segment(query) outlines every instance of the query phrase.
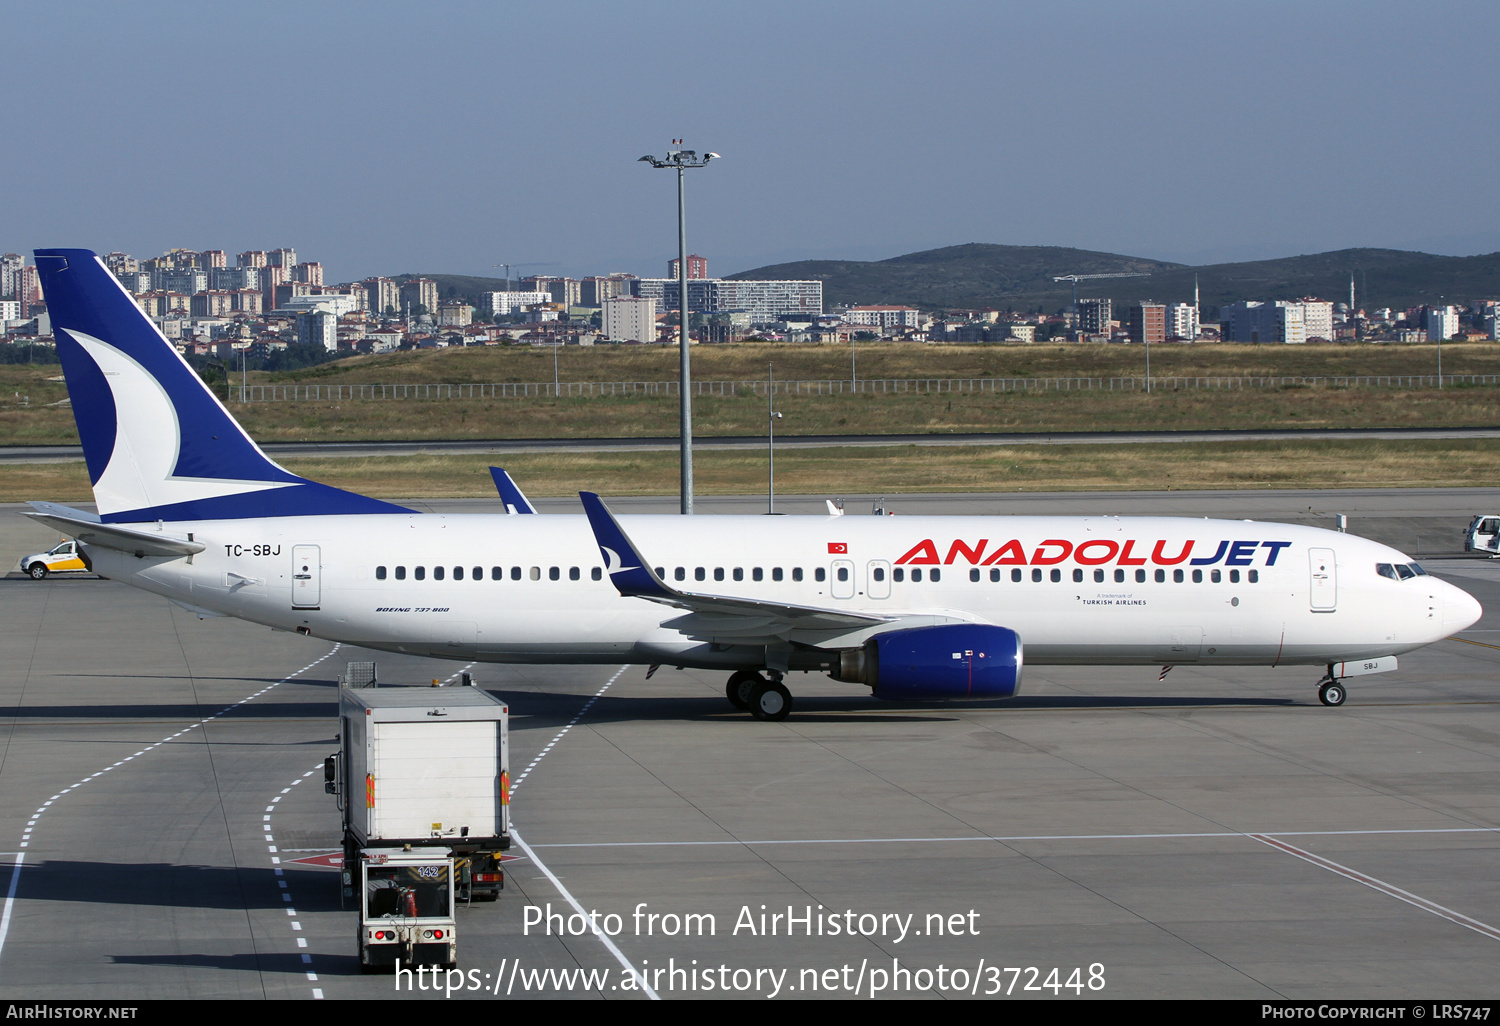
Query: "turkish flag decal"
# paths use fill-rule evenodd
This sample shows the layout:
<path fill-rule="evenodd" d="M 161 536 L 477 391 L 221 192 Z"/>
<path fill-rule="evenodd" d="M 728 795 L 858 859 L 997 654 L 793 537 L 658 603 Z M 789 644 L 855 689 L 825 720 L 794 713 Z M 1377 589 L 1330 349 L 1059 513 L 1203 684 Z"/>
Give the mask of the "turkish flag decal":
<path fill-rule="evenodd" d="M 828 553 L 833 554 L 847 554 L 848 550 L 847 543 L 841 542 L 828 542 Z"/>

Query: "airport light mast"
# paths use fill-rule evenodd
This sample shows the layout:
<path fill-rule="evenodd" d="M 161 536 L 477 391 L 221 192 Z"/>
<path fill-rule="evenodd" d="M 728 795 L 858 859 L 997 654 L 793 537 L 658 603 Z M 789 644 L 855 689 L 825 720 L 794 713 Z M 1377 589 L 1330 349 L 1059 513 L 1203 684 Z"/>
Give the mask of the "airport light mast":
<path fill-rule="evenodd" d="M 671 149 L 661 158 L 649 155 L 639 158 L 639 162 L 646 162 L 655 168 L 676 168 L 678 184 L 679 287 L 680 403 L 680 432 L 681 514 L 693 514 L 693 496 L 690 351 L 688 332 L 689 313 L 688 292 L 688 269 L 685 224 L 684 173 L 686 169 L 706 166 L 708 162 L 719 157 L 717 153 L 707 152 L 700 157 L 695 150 Z M 681 145 L 682 140 L 673 140 L 673 145 Z"/>

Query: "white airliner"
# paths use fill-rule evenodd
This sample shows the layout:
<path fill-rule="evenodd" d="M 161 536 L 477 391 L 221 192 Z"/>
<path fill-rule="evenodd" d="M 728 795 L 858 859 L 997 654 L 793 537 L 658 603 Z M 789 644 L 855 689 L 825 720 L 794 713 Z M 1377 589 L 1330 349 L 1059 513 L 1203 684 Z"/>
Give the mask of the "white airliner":
<path fill-rule="evenodd" d="M 726 697 L 760 719 L 783 719 L 792 703 L 782 677 L 789 671 L 821 671 L 894 699 L 1004 698 L 1017 693 L 1024 658 L 1034 664 L 1320 666 L 1320 700 L 1341 705 L 1346 677 L 1395 669 L 1396 656 L 1448 637 L 1479 619 L 1480 604 L 1390 547 L 1349 535 L 1290 525 L 1199 519 L 1086 517 L 613 516 L 597 496 L 582 492 L 586 516 L 537 515 L 501 471 L 495 475 L 510 513 L 490 515 L 428 515 L 309 481 L 280 468 L 257 447 L 92 252 L 81 250 L 41 250 L 36 258 L 96 498 L 97 514 L 39 501 L 30 515 L 76 538 L 95 572 L 160 595 L 202 615 L 223 615 L 369 648 L 457 659 L 503 662 L 663 664 L 730 671 Z"/>

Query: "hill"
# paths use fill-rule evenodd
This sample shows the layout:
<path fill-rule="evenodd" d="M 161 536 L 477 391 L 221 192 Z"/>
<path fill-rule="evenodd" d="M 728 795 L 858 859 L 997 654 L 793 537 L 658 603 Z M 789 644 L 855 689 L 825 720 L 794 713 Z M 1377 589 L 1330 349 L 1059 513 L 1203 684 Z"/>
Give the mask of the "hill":
<path fill-rule="evenodd" d="M 1359 305 L 1399 307 L 1500 296 L 1500 253 L 1471 257 L 1450 257 L 1388 249 L 1354 249 L 1257 261 L 1197 266 L 1070 248 L 969 244 L 902 255 L 880 261 L 804 261 L 765 266 L 730 276 L 739 279 L 791 278 L 824 280 L 826 305 L 882 303 L 904 304 L 930 310 L 946 308 L 1056 309 L 1071 303 L 1071 284 L 1050 280 L 1057 275 L 1146 271 L 1149 277 L 1080 282 L 1079 296 L 1112 298 L 1120 303 L 1191 300 L 1196 275 L 1205 316 L 1215 307 L 1243 300 L 1291 299 L 1312 295 L 1336 301 L 1348 299 L 1350 273 L 1355 273 Z"/>

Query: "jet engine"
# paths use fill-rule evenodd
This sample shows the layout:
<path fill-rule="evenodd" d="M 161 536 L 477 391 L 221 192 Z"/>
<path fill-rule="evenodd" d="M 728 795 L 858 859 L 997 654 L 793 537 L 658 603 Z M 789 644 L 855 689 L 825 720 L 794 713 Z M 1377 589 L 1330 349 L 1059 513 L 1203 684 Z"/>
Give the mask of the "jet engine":
<path fill-rule="evenodd" d="M 1012 698 L 1019 690 L 1023 664 L 1023 645 L 1017 632 L 998 626 L 974 624 L 951 624 L 895 630 L 874 636 L 860 648 L 841 651 L 839 665 L 832 675 L 835 679 L 867 684 L 878 698 L 895 700 Z"/>

